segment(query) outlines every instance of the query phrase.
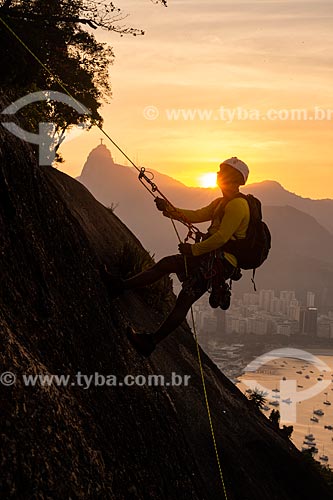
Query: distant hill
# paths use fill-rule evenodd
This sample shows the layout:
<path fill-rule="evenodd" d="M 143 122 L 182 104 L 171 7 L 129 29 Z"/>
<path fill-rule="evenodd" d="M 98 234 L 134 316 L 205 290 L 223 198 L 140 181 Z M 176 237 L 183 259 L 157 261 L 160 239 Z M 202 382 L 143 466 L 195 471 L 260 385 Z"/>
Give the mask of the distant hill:
<path fill-rule="evenodd" d="M 273 246 L 269 260 L 258 272 L 257 284 L 259 288 L 294 289 L 299 297 L 303 297 L 308 289 L 316 293 L 317 305 L 326 308 L 333 308 L 333 234 L 329 231 L 333 224 L 333 200 L 313 200 L 303 198 L 287 191 L 276 181 L 265 181 L 244 187 L 242 191 L 246 193 L 250 192 L 262 199 L 264 217 L 272 232 Z M 114 163 L 110 152 L 105 145 L 100 145 L 90 153 L 79 179 L 100 202 L 107 206 L 113 203 L 118 203 L 115 212 L 137 236 L 148 250 L 159 258 L 168 254 L 177 252 L 177 240 L 170 222 L 157 211 L 152 197 L 140 186 L 135 169 Z M 178 206 L 185 208 L 196 208 L 207 205 L 211 200 L 220 195 L 219 189 L 190 188 L 166 175 L 150 169 L 154 176 L 154 180 L 165 194 Z M 251 284 L 249 279 L 244 279 L 235 285 L 235 290 L 240 292 L 249 291 Z M 180 225 L 181 235 L 186 233 Z M 208 224 L 201 224 L 203 230 Z"/>
<path fill-rule="evenodd" d="M 105 145 L 99 145 L 90 152 L 81 174 L 77 179 L 85 185 L 103 204 L 107 205 L 113 202 L 119 202 L 118 214 L 122 217 L 129 215 L 126 207 L 129 197 L 141 206 L 144 199 L 148 202 L 144 205 L 151 207 L 151 201 L 144 190 L 140 189 L 137 178 L 137 171 L 133 168 L 114 163 L 111 153 Z M 320 224 L 333 234 L 333 199 L 314 200 L 297 195 L 286 190 L 278 182 L 270 180 L 257 183 L 250 184 L 242 188 L 242 192 L 251 193 L 260 198 L 263 205 L 280 206 L 288 205 L 315 217 Z M 219 188 L 210 189 L 189 187 L 174 179 L 153 169 L 148 170 L 154 174 L 154 180 L 159 186 L 176 205 L 186 208 L 195 208 L 206 205 L 215 197 L 220 196 Z"/>
<path fill-rule="evenodd" d="M 248 193 L 250 192 L 261 199 L 264 205 L 280 205 L 278 206 L 288 205 L 298 209 L 311 215 L 316 218 L 318 222 L 333 234 L 333 199 L 327 199 L 315 200 L 308 198 L 304 198 L 288 191 L 276 181 L 269 180 L 258 183 L 251 184 L 248 186 L 244 187 L 243 192 Z"/>
<path fill-rule="evenodd" d="M 306 302 L 306 292 L 310 290 L 316 293 L 316 305 L 324 310 L 333 310 L 333 236 L 312 217 L 290 206 L 264 206 L 264 217 L 270 228 L 272 235 L 272 248 L 267 262 L 257 270 L 256 281 L 258 289 L 295 290 L 298 298 Z M 234 290 L 240 293 L 249 291 L 250 284 L 249 277 L 234 284 Z M 244 275 L 251 275 L 247 270 Z"/>

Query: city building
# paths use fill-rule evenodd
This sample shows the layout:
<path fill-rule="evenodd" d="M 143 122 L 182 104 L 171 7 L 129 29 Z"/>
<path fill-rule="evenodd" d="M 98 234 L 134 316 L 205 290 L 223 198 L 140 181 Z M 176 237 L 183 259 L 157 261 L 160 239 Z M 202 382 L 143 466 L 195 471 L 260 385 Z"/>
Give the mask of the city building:
<path fill-rule="evenodd" d="M 313 292 L 309 291 L 307 293 L 307 302 L 306 307 L 309 308 L 313 308 L 315 305 L 315 294 Z"/>
<path fill-rule="evenodd" d="M 292 332 L 291 329 L 291 325 L 287 321 L 285 322 L 277 325 L 277 329 L 276 333 L 282 335 L 290 336 Z"/>
<path fill-rule="evenodd" d="M 262 290 L 258 293 L 245 293 L 241 296 L 233 296 L 230 309 L 224 311 L 219 308 L 213 310 L 209 304 L 209 294 L 206 294 L 194 304 L 194 315 L 198 333 L 200 339 L 214 343 L 222 341 L 228 335 L 235 333 L 242 335 L 254 334 L 259 336 L 268 335 L 279 335 L 290 336 L 299 334 L 308 336 L 333 339 L 333 311 L 329 311 L 326 315 L 318 316 L 318 309 L 314 307 L 315 299 L 315 292 L 307 291 L 306 300 L 307 306 L 301 304 L 297 298 L 294 290 L 284 290 L 277 292 L 273 290 Z"/>
<path fill-rule="evenodd" d="M 271 303 L 275 295 L 274 290 L 260 290 L 259 295 L 259 305 L 260 309 L 267 311 L 270 311 Z"/>
<path fill-rule="evenodd" d="M 305 308 L 301 308 L 300 313 L 299 328 L 299 332 L 304 335 L 315 336 L 317 335 L 317 320 L 318 312 L 317 308 L 311 307 L 307 307 Z"/>

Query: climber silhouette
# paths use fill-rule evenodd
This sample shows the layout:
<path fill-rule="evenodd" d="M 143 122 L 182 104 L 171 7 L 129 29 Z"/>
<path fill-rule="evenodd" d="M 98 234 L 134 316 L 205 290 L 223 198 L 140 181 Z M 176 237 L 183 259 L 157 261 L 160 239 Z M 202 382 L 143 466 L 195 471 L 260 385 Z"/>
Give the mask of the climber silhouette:
<path fill-rule="evenodd" d="M 220 285 L 211 291 L 210 302 L 212 307 L 220 307 L 227 309 L 230 303 L 230 292 L 228 286 L 224 286 L 225 280 L 230 278 L 237 280 L 241 276 L 235 256 L 222 250 L 223 245 L 231 239 L 240 238 L 245 238 L 250 218 L 249 206 L 246 199 L 237 196 L 239 192 L 239 186 L 246 183 L 249 172 L 248 166 L 240 160 L 234 157 L 220 163 L 220 168 L 217 174 L 217 184 L 221 189 L 223 196 L 214 200 L 207 206 L 197 210 L 175 209 L 162 198 L 154 198 L 158 210 L 163 212 L 164 216 L 174 219 L 180 218 L 180 212 L 191 223 L 212 221 L 208 231 L 201 242 L 192 244 L 182 243 L 178 244 L 179 254 L 164 257 L 150 268 L 128 279 L 123 279 L 112 276 L 106 272 L 104 278 L 108 288 L 112 294 L 119 294 L 126 290 L 143 287 L 151 284 L 171 273 L 176 273 L 182 284 L 182 289 L 179 294 L 173 309 L 165 320 L 154 333 L 138 332 L 128 326 L 127 336 L 138 352 L 147 357 L 154 351 L 155 347 L 184 321 L 190 308 L 208 289 L 211 277 L 209 273 L 212 254 L 219 260 L 219 275 Z M 184 256 L 187 263 L 187 272 L 186 272 Z"/>

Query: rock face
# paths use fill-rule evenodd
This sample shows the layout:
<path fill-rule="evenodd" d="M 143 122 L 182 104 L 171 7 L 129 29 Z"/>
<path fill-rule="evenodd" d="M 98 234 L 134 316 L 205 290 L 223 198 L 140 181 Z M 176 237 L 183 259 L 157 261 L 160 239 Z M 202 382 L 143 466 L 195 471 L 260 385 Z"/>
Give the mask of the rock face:
<path fill-rule="evenodd" d="M 213 448 L 201 384 L 195 345 L 189 327 L 185 324 L 170 336 L 147 361 L 135 352 L 124 337 L 127 323 L 151 332 L 162 319 L 163 304 L 155 302 L 153 307 L 144 292 L 130 292 L 115 300 L 110 300 L 99 273 L 101 262 L 118 271 L 124 259 L 124 249 L 133 248 L 135 256 L 146 254 L 141 244 L 118 218 L 101 204 L 77 181 L 49 167 L 38 167 L 29 147 L 0 128 L 0 244 L 1 266 L 0 283 L 1 364 L 4 370 L 16 374 L 16 384 L 1 387 L 2 416 L 1 485 L 2 498 L 86 499 L 143 500 L 211 500 L 224 498 Z M 319 475 L 303 459 L 291 442 L 283 438 L 203 353 L 203 362 L 216 439 L 229 500 L 305 500 L 332 498 L 332 494 Z M 142 386 L 121 387 L 92 385 L 89 389 L 75 385 L 77 371 L 85 374 L 116 375 L 121 380 L 126 374 L 146 376 L 162 373 L 169 382 L 172 372 L 191 377 L 188 385 L 158 387 Z M 70 384 L 66 387 L 27 387 L 22 383 L 24 374 L 70 374 Z M 161 297 L 166 301 L 172 292 L 166 290 Z"/>

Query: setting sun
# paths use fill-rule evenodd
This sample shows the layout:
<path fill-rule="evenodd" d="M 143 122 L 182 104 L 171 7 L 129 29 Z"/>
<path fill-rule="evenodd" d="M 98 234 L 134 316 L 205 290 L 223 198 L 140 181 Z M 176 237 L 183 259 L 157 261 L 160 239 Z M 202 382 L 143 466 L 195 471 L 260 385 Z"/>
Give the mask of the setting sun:
<path fill-rule="evenodd" d="M 213 173 L 208 173 L 204 174 L 199 177 L 199 185 L 204 188 L 212 188 L 216 187 L 217 184 L 216 183 L 217 177 L 215 172 Z"/>

